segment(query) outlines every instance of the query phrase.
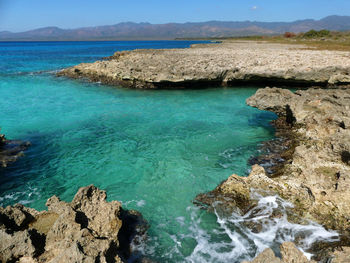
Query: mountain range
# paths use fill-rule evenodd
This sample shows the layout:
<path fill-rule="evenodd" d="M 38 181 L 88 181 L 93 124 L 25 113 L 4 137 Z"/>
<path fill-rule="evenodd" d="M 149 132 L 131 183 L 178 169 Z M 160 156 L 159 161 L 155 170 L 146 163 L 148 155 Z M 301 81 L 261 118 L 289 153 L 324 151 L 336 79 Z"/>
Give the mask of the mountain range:
<path fill-rule="evenodd" d="M 0 41 L 47 41 L 110 40 L 140 40 L 188 38 L 214 38 L 244 36 L 259 35 L 272 35 L 281 34 L 285 32 L 304 32 L 313 29 L 318 30 L 325 29 L 337 31 L 345 31 L 350 30 L 350 16 L 340 16 L 332 15 L 319 20 L 308 19 L 291 22 L 264 22 L 250 21 L 230 22 L 218 21 L 178 23 L 157 24 L 125 22 L 113 25 L 80 28 L 74 29 L 63 29 L 56 27 L 46 27 L 23 32 L 16 33 L 5 31 L 0 31 Z"/>

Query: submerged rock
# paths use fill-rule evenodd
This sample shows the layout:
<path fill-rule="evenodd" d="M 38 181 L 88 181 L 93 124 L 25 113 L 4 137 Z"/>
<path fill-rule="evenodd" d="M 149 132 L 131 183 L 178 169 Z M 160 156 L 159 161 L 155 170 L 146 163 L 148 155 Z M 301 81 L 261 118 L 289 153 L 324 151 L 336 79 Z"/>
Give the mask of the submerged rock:
<path fill-rule="evenodd" d="M 0 209 L 0 262 L 7 262 L 93 262 L 125 262 L 131 256 L 133 244 L 142 241 L 145 237 L 148 224 L 138 212 L 124 210 L 118 201 L 106 202 L 107 195 L 105 191 L 100 190 L 94 186 L 90 185 L 79 189 L 73 200 L 69 203 L 62 201 L 56 196 L 51 197 L 47 202 L 48 211 L 39 212 L 25 207 L 19 204 Z"/>
<path fill-rule="evenodd" d="M 15 162 L 19 157 L 23 156 L 23 151 L 27 149 L 28 148 L 30 144 L 29 142 L 14 140 L 7 140 L 3 134 L 0 134 L 0 167 L 7 167 L 9 163 Z"/>
<path fill-rule="evenodd" d="M 57 75 L 75 78 L 83 78 L 108 84 L 142 89 L 153 88 L 193 88 L 198 87 L 228 85 L 251 83 L 276 83 L 301 86 L 321 85 L 322 86 L 338 84 L 350 85 L 350 63 L 348 52 L 337 51 L 311 50 L 299 45 L 290 45 L 248 41 L 249 42 L 240 41 L 230 42 L 226 41 L 220 44 L 209 44 L 195 45 L 188 49 L 156 50 L 141 50 L 117 52 L 106 60 L 98 61 L 94 63 L 84 63 L 61 71 Z"/>

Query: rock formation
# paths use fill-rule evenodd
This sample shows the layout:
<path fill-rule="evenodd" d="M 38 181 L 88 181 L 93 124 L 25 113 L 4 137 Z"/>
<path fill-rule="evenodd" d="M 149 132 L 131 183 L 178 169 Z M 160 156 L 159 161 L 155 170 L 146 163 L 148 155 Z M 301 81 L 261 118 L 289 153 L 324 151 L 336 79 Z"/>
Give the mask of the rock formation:
<path fill-rule="evenodd" d="M 19 157 L 23 156 L 23 151 L 27 149 L 30 144 L 29 142 L 14 140 L 7 140 L 3 134 L 0 134 L 0 167 L 7 167 L 9 163 L 15 162 Z"/>
<path fill-rule="evenodd" d="M 281 258 L 275 256 L 275 253 L 269 248 L 266 249 L 250 262 L 244 261 L 241 263 L 317 263 L 313 260 L 308 260 L 302 252 L 296 248 L 295 244 L 291 242 L 284 242 L 280 247 Z M 343 247 L 336 250 L 331 254 L 330 260 L 322 260 L 318 262 L 342 263 L 346 263 L 350 262 L 350 247 Z"/>
<path fill-rule="evenodd" d="M 301 251 L 297 249 L 295 245 L 291 242 L 284 242 L 280 247 L 281 259 L 275 256 L 274 252 L 269 248 L 266 249 L 250 262 L 244 261 L 241 263 L 316 263 L 315 261 L 311 260 L 309 261 Z"/>
<path fill-rule="evenodd" d="M 260 89 L 252 97 L 247 100 L 247 104 L 263 110 L 269 110 L 275 112 L 289 129 L 293 139 L 293 149 L 289 149 L 289 159 L 284 163 L 283 170 L 277 175 L 267 175 L 263 167 L 256 165 L 252 167 L 252 171 L 248 177 L 243 177 L 232 175 L 212 192 L 210 196 L 230 196 L 242 211 L 254 205 L 254 201 L 250 199 L 250 190 L 255 189 L 278 194 L 283 198 L 292 202 L 295 206 L 295 211 L 302 216 L 316 221 L 329 228 L 348 232 L 350 228 L 350 206 L 348 201 L 350 196 L 350 90 L 335 90 L 311 89 L 294 93 L 288 90 L 273 88 Z M 198 199 L 207 202 L 210 198 L 204 200 L 206 195 L 199 195 Z"/>
<path fill-rule="evenodd" d="M 124 210 L 118 201 L 106 202 L 106 192 L 101 190 L 92 185 L 80 189 L 70 203 L 62 201 L 56 196 L 51 197 L 47 202 L 48 211 L 39 212 L 19 204 L 0 209 L 0 262 L 87 262 L 125 262 L 130 257 L 131 245 L 142 241 L 148 226 L 146 222 L 138 212 Z"/>
<path fill-rule="evenodd" d="M 348 52 L 337 51 L 311 50 L 299 45 L 276 44 L 260 42 L 237 42 L 225 42 L 221 44 L 207 44 L 195 45 L 188 49 L 154 50 L 141 50 L 117 52 L 106 60 L 93 63 L 84 63 L 61 71 L 57 75 L 75 78 L 86 78 L 92 81 L 99 81 L 103 83 L 143 89 L 148 88 L 190 88 L 210 86 L 229 85 L 248 83 L 276 83 L 290 85 L 320 85 L 350 84 L 350 56 Z"/>
<path fill-rule="evenodd" d="M 286 159 L 278 173 L 267 174 L 262 166 L 254 165 L 248 177 L 233 175 L 223 182 L 212 192 L 198 195 L 196 199 L 199 203 L 210 206 L 217 201 L 221 202 L 220 208 L 229 212 L 233 210 L 243 213 L 255 206 L 257 201 L 250 195 L 253 191 L 265 195 L 277 194 L 294 204 L 293 213 L 299 218 L 310 219 L 317 222 L 330 229 L 338 230 L 342 237 L 342 245 L 349 246 L 350 220 L 350 205 L 348 201 L 350 196 L 350 89 L 315 89 L 301 90 L 294 93 L 288 90 L 273 88 L 258 89 L 260 90 L 246 101 L 248 105 L 261 109 L 275 112 L 280 117 L 275 123 L 290 133 L 291 147 L 284 150 Z M 342 250 L 348 250 L 345 246 Z"/>

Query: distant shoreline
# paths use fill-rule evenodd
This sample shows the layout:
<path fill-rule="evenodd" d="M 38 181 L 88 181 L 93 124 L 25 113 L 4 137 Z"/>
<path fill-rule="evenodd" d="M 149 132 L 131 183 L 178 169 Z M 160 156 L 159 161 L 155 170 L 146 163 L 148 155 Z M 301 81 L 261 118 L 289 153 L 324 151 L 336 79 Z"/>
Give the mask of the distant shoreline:
<path fill-rule="evenodd" d="M 38 40 L 45 41 L 98 41 L 137 40 L 171 40 L 180 38 L 183 39 L 215 39 L 248 36 L 267 36 L 280 35 L 286 32 L 296 32 L 294 33 L 306 32 L 312 29 L 317 30 L 327 29 L 333 31 L 345 31 L 350 30 L 350 16 L 343 16 L 331 15 L 318 20 L 310 19 L 300 20 L 289 22 L 270 22 L 248 21 L 216 21 L 157 24 L 126 22 L 110 25 L 69 29 L 64 29 L 54 26 L 39 28 L 23 32 L 0 31 L 0 41 L 11 41 L 15 40 L 26 41 Z"/>
<path fill-rule="evenodd" d="M 45 42 L 130 42 L 149 41 L 149 42 L 156 41 L 199 41 L 197 42 L 203 41 L 207 41 L 209 42 L 213 40 L 209 39 L 199 39 L 197 40 L 185 39 L 140 39 L 136 40 L 136 39 L 129 40 L 125 39 L 120 39 L 122 40 L 0 40 L 0 43 L 20 42 Z"/>

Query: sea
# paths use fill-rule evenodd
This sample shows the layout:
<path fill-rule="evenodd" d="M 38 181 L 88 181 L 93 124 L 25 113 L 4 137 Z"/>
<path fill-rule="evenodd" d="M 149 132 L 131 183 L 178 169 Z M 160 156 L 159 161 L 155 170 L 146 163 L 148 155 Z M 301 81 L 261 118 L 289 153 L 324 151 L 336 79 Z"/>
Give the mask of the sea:
<path fill-rule="evenodd" d="M 107 86 L 82 80 L 75 80 L 55 76 L 60 69 L 84 62 L 93 62 L 121 50 L 187 48 L 200 41 L 108 41 L 104 42 L 0 42 L 0 128 L 8 139 L 30 141 L 31 145 L 23 157 L 9 167 L 0 169 L 0 205 L 5 206 L 19 203 L 41 210 L 45 209 L 45 201 L 54 194 L 63 200 L 71 201 L 78 188 L 92 184 L 107 191 L 108 200 L 120 200 L 124 208 L 139 210 L 150 224 L 147 241 L 134 248 L 137 253 L 157 262 L 238 262 L 251 259 L 269 246 L 277 250 L 282 241 L 292 241 L 298 237 L 300 248 L 306 251 L 316 241 L 335 238 L 337 234 L 311 222 L 305 225 L 289 223 L 286 216 L 276 219 L 270 219 L 270 215 L 277 209 L 284 211 L 292 205 L 277 196 L 264 197 L 257 195 L 259 202 L 257 209 L 245 215 L 234 214 L 223 216 L 214 208 L 210 211 L 201 209 L 192 202 L 197 195 L 211 190 L 234 173 L 245 177 L 249 172 L 248 158 L 259 154 L 261 142 L 274 139 L 274 130 L 270 123 L 276 115 L 246 106 L 245 100 L 256 92 L 258 87 L 212 87 L 204 89 L 170 90 L 137 90 Z M 246 227 L 247 223 L 254 221 L 264 226 L 258 234 Z"/>

